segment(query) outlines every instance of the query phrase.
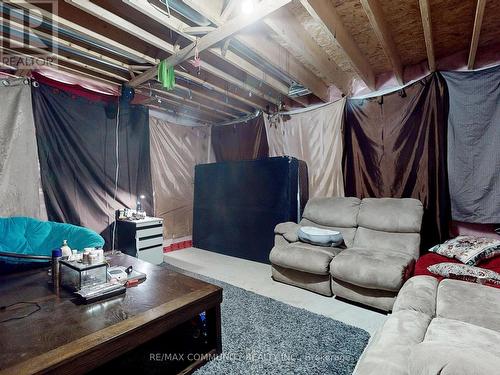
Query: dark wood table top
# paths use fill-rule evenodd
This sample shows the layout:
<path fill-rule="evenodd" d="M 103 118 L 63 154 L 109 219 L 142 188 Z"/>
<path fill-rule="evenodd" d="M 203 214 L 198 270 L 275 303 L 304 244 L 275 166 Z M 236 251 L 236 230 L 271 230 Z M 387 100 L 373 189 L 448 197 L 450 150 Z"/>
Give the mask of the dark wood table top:
<path fill-rule="evenodd" d="M 29 271 L 21 273 L 0 276 L 0 304 L 4 306 L 19 302 L 37 302 L 42 309 L 26 318 L 0 323 L 0 372 L 20 374 L 24 371 L 35 372 L 85 352 L 96 346 L 105 344 L 119 336 L 164 317 L 169 314 L 178 315 L 187 308 L 201 305 L 205 307 L 220 304 L 222 297 L 222 288 L 137 259 L 124 254 L 111 256 L 110 265 L 133 266 L 135 270 L 146 273 L 147 279 L 137 286 L 127 289 L 126 294 L 108 300 L 87 305 L 78 305 L 74 303 L 72 294 L 61 289 L 59 296 L 55 295 L 48 283 L 49 279 L 46 269 Z M 0 320 L 23 315 L 34 310 L 33 306 L 18 305 L 0 312 Z"/>

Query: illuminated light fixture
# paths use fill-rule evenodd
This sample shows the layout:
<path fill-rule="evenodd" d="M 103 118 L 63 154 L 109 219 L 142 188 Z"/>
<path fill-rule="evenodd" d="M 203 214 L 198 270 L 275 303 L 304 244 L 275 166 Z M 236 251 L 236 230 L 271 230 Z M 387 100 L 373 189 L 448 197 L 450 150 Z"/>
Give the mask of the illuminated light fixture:
<path fill-rule="evenodd" d="M 242 0 L 241 7 L 242 13 L 248 15 L 254 12 L 254 6 L 255 5 L 253 0 L 244 0 L 243 2 Z"/>

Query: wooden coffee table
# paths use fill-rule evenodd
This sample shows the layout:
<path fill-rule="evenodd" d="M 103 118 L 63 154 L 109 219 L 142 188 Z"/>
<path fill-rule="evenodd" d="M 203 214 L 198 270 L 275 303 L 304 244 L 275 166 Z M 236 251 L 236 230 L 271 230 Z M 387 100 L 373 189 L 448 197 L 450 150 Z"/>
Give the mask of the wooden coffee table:
<path fill-rule="evenodd" d="M 0 304 L 4 306 L 19 302 L 37 302 L 42 309 L 25 318 L 0 323 L 0 374 L 25 374 L 49 372 L 79 374 L 91 371 L 113 360 L 118 361 L 154 341 L 161 342 L 162 335 L 175 331 L 175 340 L 184 339 L 178 328 L 189 324 L 205 310 L 208 334 L 203 351 L 208 355 L 192 355 L 192 361 L 183 362 L 183 373 L 188 373 L 221 352 L 220 305 L 222 301 L 222 288 L 154 265 L 123 254 L 111 256 L 109 260 L 111 265 L 133 266 L 137 270 L 147 274 L 147 279 L 136 287 L 128 288 L 125 295 L 87 305 L 74 304 L 72 294 L 63 290 L 56 296 L 50 288 L 46 269 L 36 270 L 10 275 L 0 275 Z M 37 308 L 33 305 L 17 305 L 0 312 L 0 320 L 16 316 L 22 316 Z"/>

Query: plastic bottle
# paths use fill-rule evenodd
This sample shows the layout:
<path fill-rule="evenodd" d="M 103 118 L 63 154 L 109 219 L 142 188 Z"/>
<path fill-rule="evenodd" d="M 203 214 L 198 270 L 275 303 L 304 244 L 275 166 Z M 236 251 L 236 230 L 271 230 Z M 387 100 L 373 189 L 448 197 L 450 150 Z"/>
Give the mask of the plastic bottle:
<path fill-rule="evenodd" d="M 62 255 L 62 257 L 67 257 L 67 258 L 71 257 L 72 253 L 71 249 L 68 245 L 67 240 L 63 240 L 63 243 L 61 247 Z"/>

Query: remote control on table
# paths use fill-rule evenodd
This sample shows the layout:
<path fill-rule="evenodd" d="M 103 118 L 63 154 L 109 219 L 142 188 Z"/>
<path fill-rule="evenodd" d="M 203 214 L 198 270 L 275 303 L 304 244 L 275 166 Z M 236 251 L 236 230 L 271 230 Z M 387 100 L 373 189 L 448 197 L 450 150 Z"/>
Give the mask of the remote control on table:
<path fill-rule="evenodd" d="M 123 285 L 110 283 L 105 283 L 83 288 L 76 293 L 79 298 L 85 303 L 91 303 L 110 298 L 125 293 L 126 289 Z"/>

